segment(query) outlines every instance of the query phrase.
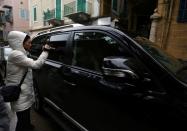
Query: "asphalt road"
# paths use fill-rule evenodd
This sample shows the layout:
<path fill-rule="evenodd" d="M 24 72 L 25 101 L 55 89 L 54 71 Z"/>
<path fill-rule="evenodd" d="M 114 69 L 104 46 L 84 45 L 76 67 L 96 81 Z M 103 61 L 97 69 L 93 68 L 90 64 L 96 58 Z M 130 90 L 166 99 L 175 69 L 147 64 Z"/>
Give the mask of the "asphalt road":
<path fill-rule="evenodd" d="M 35 127 L 35 130 L 33 131 L 63 131 L 49 116 L 44 113 L 45 114 L 42 114 L 35 112 L 32 108 L 31 113 L 31 119 L 32 123 Z M 139 123 L 137 126 L 136 123 L 137 125 L 136 121 L 133 125 L 133 123 L 131 123 L 132 127 L 134 124 L 134 129 L 136 129 L 140 131 L 161 131 L 159 130 L 153 126 L 154 127 L 150 126 L 147 122 L 146 124 L 142 118 L 142 120 L 138 119 Z M 126 126 L 125 130 L 126 129 L 128 131 L 132 131 L 132 130 L 128 128 L 130 126 L 124 125 L 125 126 Z M 128 117 L 127 119 L 128 121 L 129 116 L 126 117 Z M 140 122 L 141 121 L 143 122 Z M 141 123 L 143 124 L 140 124 Z"/>
<path fill-rule="evenodd" d="M 33 110 L 31 110 L 31 119 L 32 123 L 35 127 L 35 130 L 33 131 L 63 131 L 50 117 L 45 114 L 40 114 L 36 112 Z"/>
<path fill-rule="evenodd" d="M 35 112 L 32 108 L 31 113 L 31 118 L 32 124 L 35 126 L 35 130 L 33 131 L 63 131 L 48 115 L 44 113 L 45 114 L 42 114 Z M 135 123 L 132 123 L 128 126 L 128 125 L 125 124 L 124 126 L 126 126 L 126 131 L 132 131 L 133 127 L 132 129 L 129 129 L 129 126 L 133 126 L 134 126 L 134 129 L 136 129 L 140 131 L 160 131 L 154 127 L 150 126 L 149 124 L 144 122 L 144 119 L 143 121 L 139 119 L 138 121 L 139 121 L 137 126 L 136 120 Z M 132 115 L 128 116 L 127 117 L 127 121 L 128 119 L 128 118 Z M 141 121 L 143 122 L 140 122 Z"/>
<path fill-rule="evenodd" d="M 143 116 L 142 114 L 138 117 L 136 117 L 136 121 L 132 122 L 133 123 L 127 122 L 134 128 L 129 128 L 128 129 L 129 125 L 124 124 L 125 128 L 124 126 L 125 131 L 164 131 L 168 130 L 179 131 L 185 131 L 187 130 L 186 126 L 183 127 L 179 121 L 175 121 L 171 122 L 169 118 L 165 119 L 164 118 L 162 115 L 158 115 L 158 119 L 154 120 L 154 122 L 149 122 L 146 120 L 145 122 L 145 113 Z M 31 112 L 31 119 L 32 123 L 35 127 L 35 130 L 33 131 L 63 131 L 49 116 L 44 113 L 42 115 L 36 112 L 32 109 Z M 133 115 L 128 115 L 127 118 L 127 120 L 132 117 L 133 119 Z M 134 115 L 138 116 L 139 113 L 140 115 L 140 112 L 135 114 Z"/>

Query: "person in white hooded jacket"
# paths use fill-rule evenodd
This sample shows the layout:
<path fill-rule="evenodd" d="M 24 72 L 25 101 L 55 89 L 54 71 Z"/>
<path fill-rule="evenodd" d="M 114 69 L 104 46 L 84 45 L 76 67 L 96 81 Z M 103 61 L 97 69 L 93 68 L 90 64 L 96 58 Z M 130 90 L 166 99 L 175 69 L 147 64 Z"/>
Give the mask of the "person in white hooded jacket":
<path fill-rule="evenodd" d="M 22 32 L 18 31 L 10 31 L 8 35 L 8 39 L 9 45 L 12 49 L 12 52 L 9 54 L 7 62 L 7 69 L 6 84 L 8 85 L 12 85 L 19 84 L 19 83 L 27 69 L 28 70 L 27 74 L 21 86 L 21 92 L 19 97 L 17 101 L 13 102 L 11 102 L 11 107 L 12 111 L 16 112 L 17 118 L 17 120 L 16 131 L 20 131 L 31 130 L 35 127 L 31 124 L 30 117 L 30 109 L 35 100 L 34 93 L 33 84 L 32 73 L 32 69 L 37 69 L 41 67 L 44 63 L 46 59 L 48 56 L 48 51 L 46 51 L 50 49 L 50 46 L 46 44 L 43 49 L 45 49 L 43 51 L 37 60 L 33 60 L 33 59 L 27 57 L 29 51 L 32 45 L 31 46 L 31 41 L 30 37 L 26 34 Z"/>

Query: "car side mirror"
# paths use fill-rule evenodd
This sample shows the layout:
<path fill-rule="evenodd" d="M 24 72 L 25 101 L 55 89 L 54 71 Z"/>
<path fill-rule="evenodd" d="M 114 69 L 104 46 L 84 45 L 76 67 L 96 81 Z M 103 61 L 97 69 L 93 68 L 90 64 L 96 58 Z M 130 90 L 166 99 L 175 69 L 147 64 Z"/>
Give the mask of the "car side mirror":
<path fill-rule="evenodd" d="M 133 79 L 138 79 L 138 75 L 136 74 L 132 71 L 128 69 L 115 69 L 107 68 L 103 67 L 102 70 L 103 68 L 103 72 L 105 76 L 111 76 L 121 78 L 129 77 Z"/>
<path fill-rule="evenodd" d="M 102 71 L 103 71 L 104 78 L 108 80 L 113 82 L 132 83 L 136 82 L 139 78 L 139 77 L 131 67 L 132 63 L 129 58 L 112 57 L 106 57 L 108 58 L 104 58 L 103 63 Z"/>

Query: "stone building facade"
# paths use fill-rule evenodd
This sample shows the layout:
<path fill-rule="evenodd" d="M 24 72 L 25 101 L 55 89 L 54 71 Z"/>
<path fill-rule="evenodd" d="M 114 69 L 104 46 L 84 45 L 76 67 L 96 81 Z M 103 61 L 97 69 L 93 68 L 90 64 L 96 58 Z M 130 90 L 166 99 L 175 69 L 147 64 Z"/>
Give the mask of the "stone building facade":
<path fill-rule="evenodd" d="M 112 19 L 118 19 L 118 25 L 123 31 L 127 32 L 133 36 L 141 36 L 149 38 L 152 41 L 165 50 L 170 54 L 178 58 L 182 59 L 187 60 L 187 0 L 111 0 L 111 13 Z"/>
<path fill-rule="evenodd" d="M 29 15 L 28 0 L 0 0 L 0 38 L 4 40 L 5 42 L 7 39 L 7 34 L 10 32 L 8 31 L 17 30 L 22 31 L 28 33 L 29 33 Z"/>
<path fill-rule="evenodd" d="M 158 13 L 161 17 L 158 21 L 156 36 L 156 43 L 159 45 L 169 53 L 178 58 L 182 59 L 187 60 L 187 0 L 158 0 Z M 182 11 L 182 15 L 181 13 Z"/>
<path fill-rule="evenodd" d="M 30 12 L 31 10 L 30 19 L 30 31 L 32 36 L 34 36 L 39 32 L 46 30 L 52 27 L 75 23 L 89 23 L 91 17 L 97 17 L 99 13 L 99 4 L 98 0 L 46 0 L 30 0 Z"/>

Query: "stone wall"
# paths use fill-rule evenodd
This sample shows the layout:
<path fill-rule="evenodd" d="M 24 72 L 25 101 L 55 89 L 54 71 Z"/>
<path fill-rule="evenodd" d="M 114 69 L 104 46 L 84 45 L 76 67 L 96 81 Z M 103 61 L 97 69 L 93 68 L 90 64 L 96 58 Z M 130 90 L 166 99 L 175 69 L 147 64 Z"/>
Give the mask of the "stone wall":
<path fill-rule="evenodd" d="M 187 60 L 187 23 L 178 23 L 177 20 L 178 12 L 179 8 L 179 4 L 180 0 L 173 0 L 173 5 L 170 11 L 168 7 L 167 9 L 167 4 L 163 2 L 165 1 L 163 0 L 159 0 L 158 9 L 162 17 L 158 24 L 157 33 L 157 39 L 156 43 L 160 45 L 163 48 L 169 53 L 178 58 L 184 59 Z M 171 17 L 169 17 L 170 15 L 171 12 Z"/>

